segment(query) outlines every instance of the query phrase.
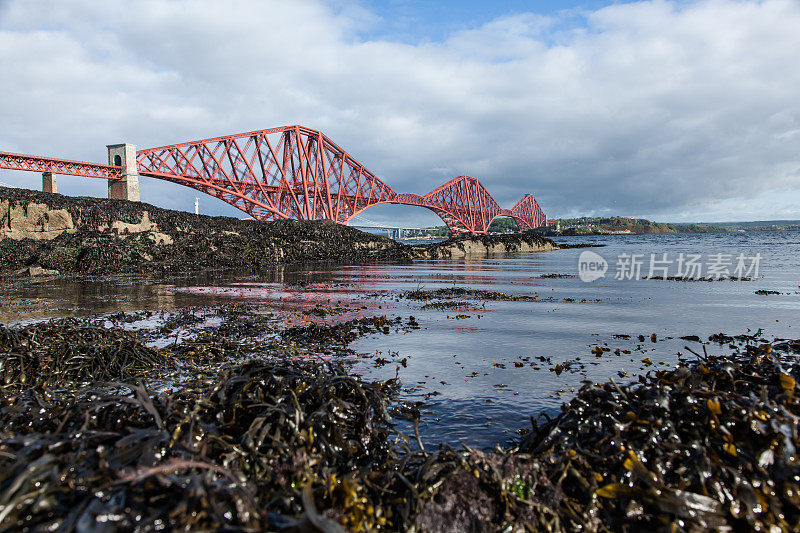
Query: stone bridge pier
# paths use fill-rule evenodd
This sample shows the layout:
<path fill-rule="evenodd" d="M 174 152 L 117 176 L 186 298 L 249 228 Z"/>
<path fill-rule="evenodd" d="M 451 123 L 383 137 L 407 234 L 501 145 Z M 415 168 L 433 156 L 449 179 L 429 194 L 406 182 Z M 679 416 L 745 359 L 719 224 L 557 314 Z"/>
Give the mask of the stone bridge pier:
<path fill-rule="evenodd" d="M 57 193 L 57 186 L 56 173 L 49 171 L 42 173 L 42 191 L 48 193 Z"/>
<path fill-rule="evenodd" d="M 123 168 L 120 179 L 108 180 L 108 199 L 121 199 L 140 202 L 139 177 L 136 159 L 136 146 L 131 144 L 124 144 L 107 145 L 108 155 L 108 165 L 119 166 Z M 57 193 L 57 185 L 56 172 L 48 171 L 42 172 L 42 192 Z"/>
<path fill-rule="evenodd" d="M 108 198 L 113 199 L 121 199 L 133 201 L 140 201 L 139 184 L 139 177 L 136 156 L 136 146 L 132 144 L 123 143 L 125 144 L 108 145 L 108 165 L 122 166 L 123 170 L 120 179 L 108 181 Z"/>

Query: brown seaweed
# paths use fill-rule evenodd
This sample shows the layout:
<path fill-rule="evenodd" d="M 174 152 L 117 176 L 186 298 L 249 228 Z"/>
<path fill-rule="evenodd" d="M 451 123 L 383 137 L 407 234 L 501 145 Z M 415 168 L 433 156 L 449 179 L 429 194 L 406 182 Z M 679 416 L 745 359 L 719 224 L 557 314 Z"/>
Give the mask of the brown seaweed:
<path fill-rule="evenodd" d="M 8 383 L 0 392 L 0 530 L 107 529 L 489 531 L 524 530 L 566 531 L 651 530 L 675 531 L 726 530 L 790 531 L 800 529 L 800 474 L 796 448 L 800 437 L 797 381 L 800 371 L 794 356 L 800 341 L 757 342 L 762 332 L 725 338 L 739 343 L 736 355 L 721 357 L 704 354 L 673 369 L 651 372 L 632 383 L 586 383 L 554 419 L 536 420 L 516 445 L 489 451 L 447 448 L 426 452 L 418 436 L 419 406 L 395 402 L 400 380 L 368 383 L 351 374 L 338 358 L 326 361 L 308 355 L 346 353 L 348 343 L 359 336 L 405 326 L 395 318 L 377 317 L 336 324 L 299 326 L 275 332 L 274 320 L 243 308 L 219 310 L 230 326 L 218 335 L 195 319 L 175 320 L 174 327 L 196 325 L 195 334 L 157 350 L 147 347 L 136 333 L 71 321 L 1 329 Z M 160 384 L 171 371 L 162 358 L 193 370 L 187 378 L 168 387 Z M 394 428 L 389 412 L 413 422 L 417 446 Z M 78 359 L 59 358 L 67 341 L 76 343 Z M 88 367 L 75 366 L 89 355 L 99 358 Z M 17 367 L 38 376 L 22 382 Z M 39 362 L 18 365 L 22 352 Z M 76 373 L 75 368 L 92 368 L 98 375 Z M 104 374 L 99 367 L 102 361 L 111 362 Z M 141 354 L 118 361 L 121 353 Z"/>

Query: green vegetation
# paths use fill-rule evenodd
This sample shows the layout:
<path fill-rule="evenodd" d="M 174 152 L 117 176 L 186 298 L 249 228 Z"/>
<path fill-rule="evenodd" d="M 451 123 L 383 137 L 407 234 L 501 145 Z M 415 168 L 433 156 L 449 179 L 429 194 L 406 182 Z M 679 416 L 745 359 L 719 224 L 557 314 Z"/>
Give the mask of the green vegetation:
<path fill-rule="evenodd" d="M 725 227 L 709 224 L 666 224 L 678 233 L 694 233 L 717 232 L 723 232 L 730 231 L 730 229 Z"/>
<path fill-rule="evenodd" d="M 653 222 L 649 220 L 624 217 L 581 217 L 570 219 L 559 219 L 561 231 L 567 234 L 596 234 L 620 232 L 628 232 L 634 234 L 716 232 L 729 231 L 724 227 L 705 224 L 681 224 Z"/>
<path fill-rule="evenodd" d="M 438 227 L 424 228 L 417 230 L 406 230 L 406 238 L 412 238 L 419 237 L 424 238 L 437 237 L 447 238 L 451 236 L 451 233 L 447 226 L 436 226 Z M 498 217 L 492 221 L 488 229 L 488 233 L 515 233 L 519 231 L 516 223 L 514 219 L 510 217 Z"/>
<path fill-rule="evenodd" d="M 555 231 L 555 227 L 541 228 L 532 231 L 542 235 L 591 235 L 615 233 L 645 234 L 664 233 L 698 233 L 769 230 L 800 230 L 800 221 L 783 220 L 779 221 L 707 223 L 668 223 L 656 222 L 646 219 L 615 216 L 617 217 L 586 217 L 558 219 L 559 231 Z M 405 231 L 404 238 L 448 238 L 452 235 L 446 225 Z M 516 221 L 511 217 L 498 217 L 492 221 L 488 229 L 488 233 L 519 233 Z"/>
<path fill-rule="evenodd" d="M 447 226 L 435 226 L 437 227 L 423 228 L 416 230 L 406 230 L 405 234 L 406 238 L 448 238 L 451 236 L 451 232 Z"/>
<path fill-rule="evenodd" d="M 716 224 L 728 230 L 736 231 L 740 230 L 745 231 L 795 231 L 800 230 L 800 220 L 772 220 L 770 221 L 731 222 L 721 222 Z"/>
<path fill-rule="evenodd" d="M 519 231 L 516 221 L 510 217 L 498 217 L 493 220 L 490 225 L 488 229 L 488 233 L 504 233 L 515 232 Z"/>

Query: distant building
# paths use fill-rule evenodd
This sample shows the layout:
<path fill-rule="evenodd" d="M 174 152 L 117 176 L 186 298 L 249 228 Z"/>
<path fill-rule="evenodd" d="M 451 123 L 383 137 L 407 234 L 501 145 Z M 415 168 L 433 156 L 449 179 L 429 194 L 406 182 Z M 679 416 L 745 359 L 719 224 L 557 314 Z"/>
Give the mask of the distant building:
<path fill-rule="evenodd" d="M 546 227 L 555 231 L 558 232 L 560 231 L 560 219 L 546 219 L 545 224 Z"/>

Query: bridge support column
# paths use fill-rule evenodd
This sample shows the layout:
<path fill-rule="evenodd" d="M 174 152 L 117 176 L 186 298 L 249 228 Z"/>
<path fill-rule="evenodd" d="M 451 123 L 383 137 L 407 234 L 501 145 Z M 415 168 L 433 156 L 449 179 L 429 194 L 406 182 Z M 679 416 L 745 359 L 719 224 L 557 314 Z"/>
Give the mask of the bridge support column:
<path fill-rule="evenodd" d="M 109 165 L 122 166 L 123 170 L 121 175 L 121 179 L 113 180 L 108 180 L 108 197 L 111 199 L 121 199 L 138 202 L 140 200 L 138 167 L 136 160 L 136 146 L 131 144 L 127 144 L 107 145 Z"/>
<path fill-rule="evenodd" d="M 49 193 L 57 193 L 57 187 L 56 174 L 48 171 L 42 173 L 42 191 Z"/>

